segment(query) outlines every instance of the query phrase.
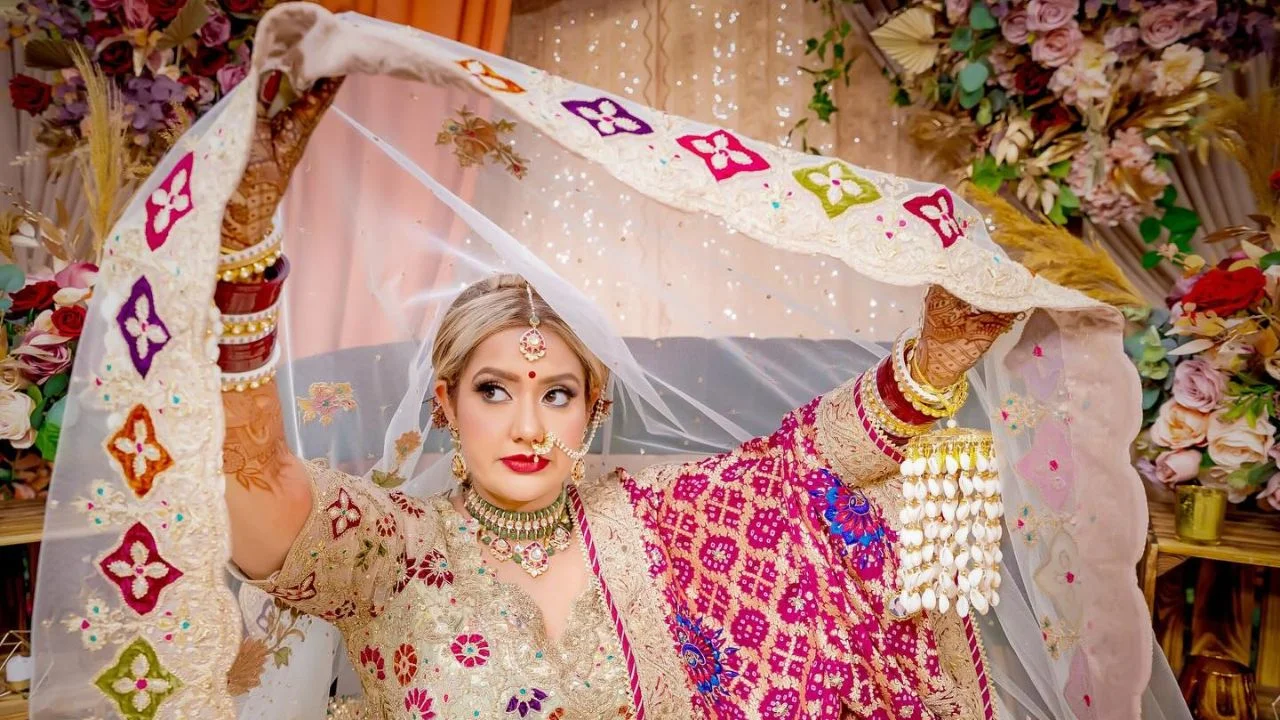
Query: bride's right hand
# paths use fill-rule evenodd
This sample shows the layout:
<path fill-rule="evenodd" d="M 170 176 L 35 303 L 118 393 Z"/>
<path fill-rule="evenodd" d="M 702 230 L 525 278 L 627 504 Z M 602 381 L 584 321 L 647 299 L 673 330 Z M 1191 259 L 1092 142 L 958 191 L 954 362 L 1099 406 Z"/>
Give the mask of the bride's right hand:
<path fill-rule="evenodd" d="M 228 202 L 222 225 L 222 247 L 228 251 L 240 250 L 260 242 L 270 232 L 273 215 L 287 188 L 291 176 L 305 150 L 308 140 L 342 85 L 343 77 L 321 79 L 287 106 L 268 116 L 268 104 L 260 103 L 249 160 L 238 187 Z"/>

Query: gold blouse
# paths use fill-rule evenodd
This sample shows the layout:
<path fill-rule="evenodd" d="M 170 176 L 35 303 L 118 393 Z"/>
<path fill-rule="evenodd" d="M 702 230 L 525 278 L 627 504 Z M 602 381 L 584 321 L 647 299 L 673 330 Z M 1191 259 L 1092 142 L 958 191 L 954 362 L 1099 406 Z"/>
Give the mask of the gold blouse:
<path fill-rule="evenodd" d="M 476 522 L 459 515 L 445 494 L 422 501 L 376 487 L 366 481 L 316 464 L 308 465 L 314 484 L 312 513 L 278 573 L 254 584 L 305 612 L 332 622 L 341 629 L 349 658 L 361 676 L 365 700 L 361 717 L 455 720 L 484 718 L 573 719 L 629 717 L 629 686 L 620 648 L 594 578 L 574 603 L 559 642 L 547 637 L 541 612 L 530 596 L 517 586 L 499 581 L 476 543 Z"/>

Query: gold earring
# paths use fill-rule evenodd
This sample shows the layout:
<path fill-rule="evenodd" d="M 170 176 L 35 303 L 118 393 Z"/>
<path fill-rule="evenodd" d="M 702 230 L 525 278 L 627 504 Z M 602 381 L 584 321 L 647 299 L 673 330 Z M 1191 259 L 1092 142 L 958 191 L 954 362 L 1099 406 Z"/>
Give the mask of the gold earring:
<path fill-rule="evenodd" d="M 459 484 L 463 484 L 468 480 L 469 474 L 462 451 L 462 447 L 459 434 L 456 428 L 450 425 L 449 430 L 454 450 L 451 466 L 451 471 L 455 481 Z"/>
<path fill-rule="evenodd" d="M 575 460 L 571 468 L 571 473 L 570 477 L 571 481 L 575 486 L 580 484 L 584 478 L 585 474 L 585 460 L 581 458 Z"/>

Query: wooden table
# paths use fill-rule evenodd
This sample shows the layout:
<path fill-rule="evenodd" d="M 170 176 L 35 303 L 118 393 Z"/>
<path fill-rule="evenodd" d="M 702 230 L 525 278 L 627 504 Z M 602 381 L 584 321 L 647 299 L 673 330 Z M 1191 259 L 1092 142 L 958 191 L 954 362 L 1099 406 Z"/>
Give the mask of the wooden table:
<path fill-rule="evenodd" d="M 45 511 L 45 500 L 19 500 L 0 502 L 0 546 L 26 544 L 40 541 L 43 527 Z"/>
<path fill-rule="evenodd" d="M 19 694 L 8 694 L 0 698 L 0 720 L 27 720 L 28 716 L 28 702 Z"/>
<path fill-rule="evenodd" d="M 1280 687 L 1280 570 L 1280 527 L 1280 513 L 1243 513 L 1229 515 L 1224 528 L 1221 544 L 1203 545 L 1185 542 L 1177 537 L 1175 530 L 1174 508 L 1172 504 L 1152 502 L 1150 506 L 1150 522 L 1148 543 L 1140 568 L 1140 581 L 1149 610 L 1154 614 L 1157 579 L 1186 560 L 1192 558 L 1273 568 L 1261 604 L 1261 623 L 1257 655 L 1256 682 L 1260 703 L 1260 718 L 1272 718 L 1270 705 Z"/>

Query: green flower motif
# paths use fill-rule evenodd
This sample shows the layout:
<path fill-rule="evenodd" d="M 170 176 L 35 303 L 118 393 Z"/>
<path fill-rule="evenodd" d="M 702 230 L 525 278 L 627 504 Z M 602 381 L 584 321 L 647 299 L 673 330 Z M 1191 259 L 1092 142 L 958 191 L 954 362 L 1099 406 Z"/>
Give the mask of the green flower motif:
<path fill-rule="evenodd" d="M 106 695 L 116 703 L 120 713 L 126 720 L 152 720 L 157 714 L 160 704 L 181 686 L 179 679 L 161 667 L 160 661 L 151 645 L 139 637 L 123 651 L 115 664 L 96 678 L 95 685 Z"/>
<path fill-rule="evenodd" d="M 828 217 L 834 219 L 852 206 L 874 202 L 882 198 L 881 194 L 872 183 L 854 174 L 853 169 L 841 161 L 833 161 L 822 166 L 797 169 L 792 173 L 799 184 L 819 198 Z"/>

